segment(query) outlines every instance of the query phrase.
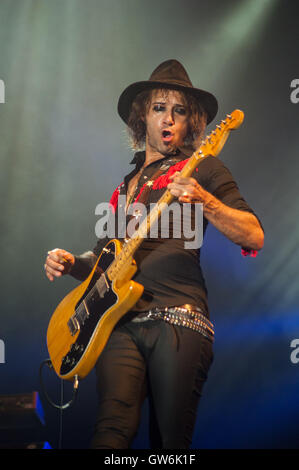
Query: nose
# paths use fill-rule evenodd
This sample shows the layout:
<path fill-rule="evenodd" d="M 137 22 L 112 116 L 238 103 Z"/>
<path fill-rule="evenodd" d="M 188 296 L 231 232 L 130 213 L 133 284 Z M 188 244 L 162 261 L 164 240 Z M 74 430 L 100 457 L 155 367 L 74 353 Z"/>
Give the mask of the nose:
<path fill-rule="evenodd" d="M 164 119 L 164 123 L 168 125 L 173 125 L 174 123 L 174 117 L 172 111 L 173 110 L 169 110 L 165 112 Z"/>

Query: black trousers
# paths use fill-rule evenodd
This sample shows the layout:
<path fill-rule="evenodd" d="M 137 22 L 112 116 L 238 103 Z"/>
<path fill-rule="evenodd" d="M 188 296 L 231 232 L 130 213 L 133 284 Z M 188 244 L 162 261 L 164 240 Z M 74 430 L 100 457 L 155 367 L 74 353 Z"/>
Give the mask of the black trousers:
<path fill-rule="evenodd" d="M 147 394 L 149 399 L 150 411 L 150 433 L 151 449 L 186 449 L 191 445 L 197 409 L 203 386 L 213 359 L 212 343 L 199 333 L 183 327 L 171 325 L 161 320 L 149 320 L 142 322 L 127 322 L 114 330 L 96 365 L 97 384 L 99 404 L 94 436 L 90 448 L 115 449 L 128 449 L 138 429 L 142 404 Z"/>

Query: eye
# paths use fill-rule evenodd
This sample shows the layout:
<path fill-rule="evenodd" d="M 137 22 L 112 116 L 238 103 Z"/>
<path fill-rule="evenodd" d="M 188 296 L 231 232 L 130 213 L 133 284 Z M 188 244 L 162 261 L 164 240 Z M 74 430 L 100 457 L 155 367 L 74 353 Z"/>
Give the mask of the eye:
<path fill-rule="evenodd" d="M 184 115 L 186 115 L 186 109 L 183 107 L 176 107 L 175 110 L 177 113 L 183 116 Z"/>
<path fill-rule="evenodd" d="M 156 104 L 153 106 L 153 110 L 157 112 L 162 111 L 164 111 L 165 108 L 164 105 L 160 104 Z"/>

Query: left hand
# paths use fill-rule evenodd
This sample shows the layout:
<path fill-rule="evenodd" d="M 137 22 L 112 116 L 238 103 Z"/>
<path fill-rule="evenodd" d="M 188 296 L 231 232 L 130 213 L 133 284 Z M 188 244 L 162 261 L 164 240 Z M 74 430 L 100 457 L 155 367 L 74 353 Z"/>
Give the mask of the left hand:
<path fill-rule="evenodd" d="M 208 200 L 209 193 L 202 188 L 194 178 L 190 177 L 181 177 L 176 173 L 169 178 L 172 179 L 172 183 L 169 183 L 167 186 L 173 196 L 176 196 L 180 202 L 193 203 L 201 203 L 205 204 Z"/>

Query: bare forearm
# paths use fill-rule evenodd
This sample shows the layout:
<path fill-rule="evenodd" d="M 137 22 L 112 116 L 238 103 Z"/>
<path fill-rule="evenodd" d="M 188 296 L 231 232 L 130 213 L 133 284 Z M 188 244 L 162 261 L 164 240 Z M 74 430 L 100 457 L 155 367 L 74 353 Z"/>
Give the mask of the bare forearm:
<path fill-rule="evenodd" d="M 234 209 L 226 205 L 210 194 L 206 197 L 206 201 L 203 205 L 204 216 L 222 233 L 233 242 L 241 246 L 255 250 L 259 250 L 263 247 L 264 239 L 264 234 L 256 217 L 249 212 Z"/>
<path fill-rule="evenodd" d="M 168 188 L 174 196 L 178 197 L 180 202 L 195 203 L 202 203 L 205 217 L 222 233 L 233 242 L 245 248 L 255 250 L 259 250 L 263 247 L 264 239 L 263 231 L 257 219 L 252 213 L 234 209 L 224 204 L 209 192 L 204 189 L 197 182 L 194 178 L 186 178 L 174 175 L 172 178 L 173 182 L 168 185 Z"/>

